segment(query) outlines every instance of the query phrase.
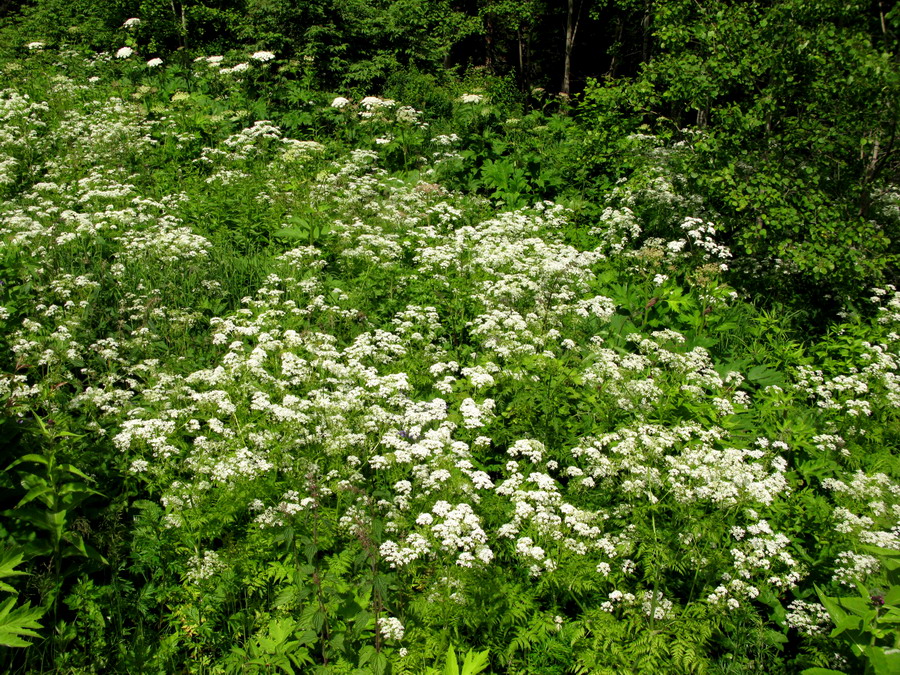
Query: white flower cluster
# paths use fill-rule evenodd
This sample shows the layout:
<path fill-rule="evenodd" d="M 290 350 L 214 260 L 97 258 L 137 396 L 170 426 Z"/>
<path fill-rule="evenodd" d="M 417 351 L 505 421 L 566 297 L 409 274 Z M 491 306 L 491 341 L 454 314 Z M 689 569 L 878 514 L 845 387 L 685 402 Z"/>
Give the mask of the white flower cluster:
<path fill-rule="evenodd" d="M 812 603 L 801 600 L 795 600 L 789 604 L 785 619 L 787 624 L 805 636 L 826 635 L 829 631 L 832 621 L 825 607 L 818 603 Z"/>
<path fill-rule="evenodd" d="M 400 620 L 394 617 L 379 617 L 377 624 L 377 628 L 380 634 L 386 639 L 399 642 L 404 638 L 405 629 Z"/>
<path fill-rule="evenodd" d="M 188 560 L 188 569 L 185 575 L 191 582 L 196 583 L 210 579 L 228 567 L 220 558 L 216 551 L 208 550 L 202 554 L 193 556 Z"/>
<path fill-rule="evenodd" d="M 857 553 L 850 551 L 845 551 L 837 555 L 835 572 L 833 577 L 834 581 L 846 586 L 853 587 L 858 581 L 864 581 L 867 576 L 877 573 L 881 567 L 877 558 L 871 555 Z"/>
<path fill-rule="evenodd" d="M 554 576 L 574 563 L 591 572 L 605 609 L 665 622 L 679 611 L 663 591 L 647 591 L 641 568 L 648 529 L 634 514 L 697 512 L 711 532 L 685 531 L 676 539 L 693 566 L 715 565 L 713 586 L 700 591 L 711 603 L 735 609 L 770 589 L 781 593 L 803 577 L 789 538 L 768 525 L 790 493 L 788 460 L 812 448 L 842 462 L 861 439 L 841 425 L 889 413 L 898 393 L 896 339 L 866 345 L 855 370 L 825 373 L 811 366 L 798 372 L 796 388 L 749 389 L 740 373 L 716 366 L 709 352 L 672 330 L 627 334 L 608 328 L 619 312 L 601 273 L 612 252 L 645 271 L 644 284 L 660 294 L 677 282 L 675 264 L 696 257 L 717 274 L 730 256 L 707 219 L 687 218 L 671 178 L 659 175 L 640 196 L 671 205 L 679 240 L 642 242 L 635 192 L 604 212 L 594 233 L 604 241 L 596 250 L 580 250 L 565 239 L 571 213 L 557 204 L 542 203 L 481 218 L 471 215 L 490 205 L 439 186 L 426 159 L 419 181 L 398 181 L 379 166 L 379 153 L 360 148 L 341 161 L 317 163 L 325 148 L 317 142 L 287 139 L 275 124 L 240 113 L 218 119 L 245 127 L 200 151 L 197 184 L 219 197 L 253 189 L 248 202 L 283 213 L 314 214 L 323 235 L 281 254 L 236 307 L 209 319 L 188 302 L 227 297 L 224 279 L 212 279 L 213 244 L 181 218 L 198 208 L 185 194 L 149 199 L 141 194 L 142 179 L 125 170 L 162 143 L 183 141 L 166 121 L 148 121 L 140 104 L 114 99 L 91 101 L 53 127 L 48 106 L 7 90 L 0 94 L 0 144 L 6 153 L 28 148 L 50 155 L 40 179 L 1 211 L 2 247 L 29 256 L 29 279 L 41 301 L 33 307 L 0 309 L 15 360 L 32 368 L 0 378 L 0 395 L 16 405 L 42 396 L 37 371 L 52 373 L 53 382 L 83 382 L 67 404 L 72 413 L 93 421 L 90 433 L 107 434 L 132 473 L 159 489 L 169 535 L 234 501 L 258 538 L 273 537 L 272 529 L 338 522 L 333 537 L 348 537 L 400 577 L 445 588 L 450 601 L 464 605 L 471 578 L 490 565 L 518 563 L 523 574 Z M 848 473 L 822 482 L 834 503 L 835 536 L 851 543 L 897 547 L 898 488 L 884 473 Z M 792 445 L 729 430 L 756 398 L 775 397 L 798 392 L 820 405 L 830 424 Z M 573 406 L 571 446 L 520 426 L 532 401 L 558 388 Z M 386 141 L 400 136 L 397 124 L 420 124 L 420 111 L 369 96 L 358 107 Z M 848 551 L 837 557 L 835 579 L 844 584 L 877 571 L 877 559 Z M 226 568 L 216 552 L 199 550 L 184 560 L 187 579 L 199 583 Z M 120 323 L 108 334 L 93 334 L 93 304 L 101 294 L 117 298 Z M 824 624 L 819 607 L 793 604 L 789 624 L 810 634 Z M 377 630 L 388 640 L 401 641 L 405 629 L 396 618 L 380 617 Z M 883 288 L 876 303 L 888 319 L 900 310 L 895 291 Z M 200 365 L 174 356 L 199 340 L 210 348 Z M 392 315 L 372 311 L 370 293 L 390 292 Z M 23 171 L 11 154 L 0 158 L 0 177 Z M 204 521 L 204 542 L 220 541 L 217 517 Z M 728 543 L 714 555 L 701 548 L 704 535 Z M 104 262 L 85 270 L 84 264 L 103 241 Z M 448 134 L 431 139 L 442 151 L 460 139 Z M 176 341 L 168 359 L 146 351 Z M 197 62 L 218 69 L 224 58 L 212 55 Z M 268 63 L 275 54 L 257 51 L 249 60 Z M 64 160 L 46 152 L 63 146 L 71 152 Z M 369 280 L 362 292 L 347 285 L 354 279 Z M 72 179 L 66 161 L 86 168 Z M 221 71 L 239 73 L 251 67 L 246 62 Z M 336 97 L 333 108 L 352 106 L 348 98 Z M 191 291 L 171 286 L 182 274 Z M 385 526 L 373 537 L 373 518 Z"/>

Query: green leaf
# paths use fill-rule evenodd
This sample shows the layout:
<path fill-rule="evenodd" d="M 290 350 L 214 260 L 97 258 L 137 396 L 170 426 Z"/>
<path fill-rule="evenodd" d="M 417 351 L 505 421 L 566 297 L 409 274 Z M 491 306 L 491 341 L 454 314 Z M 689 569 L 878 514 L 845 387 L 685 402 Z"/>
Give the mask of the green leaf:
<path fill-rule="evenodd" d="M 59 468 L 82 478 L 86 480 L 91 481 L 92 479 L 78 468 L 71 464 L 61 464 Z M 95 492 L 94 494 L 100 494 Z"/>
<path fill-rule="evenodd" d="M 7 467 L 7 470 L 11 469 L 20 464 L 26 462 L 31 462 L 45 465 L 49 465 L 49 460 L 43 456 L 36 454 L 26 454 L 15 461 Z"/>
<path fill-rule="evenodd" d="M 43 627 L 37 621 L 44 613 L 44 609 L 37 607 L 31 608 L 29 602 L 20 607 L 13 609 L 15 598 L 9 598 L 0 608 L 0 645 L 8 647 L 26 647 L 31 645 L 21 637 L 41 637 L 35 630 Z"/>
<path fill-rule="evenodd" d="M 452 645 L 448 647 L 443 675 L 460 675 L 458 663 L 454 648 Z"/>
<path fill-rule="evenodd" d="M 842 607 L 849 610 L 855 615 L 861 617 L 865 617 L 872 612 L 872 606 L 868 595 L 865 599 L 861 597 L 850 597 L 840 598 L 838 601 Z"/>
<path fill-rule="evenodd" d="M 871 645 L 864 648 L 863 652 L 876 675 L 896 675 L 900 670 L 900 650 L 880 647 Z"/>
<path fill-rule="evenodd" d="M 0 550 L 0 578 L 15 576 L 26 575 L 27 573 L 13 569 L 23 561 L 23 553 L 15 553 L 11 550 Z M 0 582 L 0 590 L 6 591 L 12 593 L 17 593 L 16 589 L 6 583 Z"/>
<path fill-rule="evenodd" d="M 359 655 L 359 667 L 361 668 L 371 662 L 375 655 L 376 651 L 374 647 L 370 645 L 366 645 L 360 650 Z"/>
<path fill-rule="evenodd" d="M 823 605 L 826 609 L 834 622 L 837 623 L 846 616 L 846 612 L 839 606 L 837 599 L 830 598 L 824 595 L 817 585 L 815 589 L 818 596 Z"/>
<path fill-rule="evenodd" d="M 377 652 L 372 662 L 372 667 L 375 675 L 383 675 L 387 668 L 387 658 L 383 652 Z"/>
<path fill-rule="evenodd" d="M 273 238 L 288 240 L 309 240 L 311 233 L 309 229 L 292 228 L 282 228 L 273 233 Z"/>
<path fill-rule="evenodd" d="M 784 383 L 784 377 L 779 371 L 772 369 L 764 365 L 756 365 L 747 372 L 747 377 L 748 381 L 761 386 L 775 385 Z"/>
<path fill-rule="evenodd" d="M 52 507 L 52 487 L 46 484 L 42 484 L 30 489 L 22 499 L 18 503 L 16 508 L 20 508 L 35 499 L 39 499 L 48 507 Z M 42 498 L 47 495 L 51 495 L 51 498 L 46 500 Z"/>
<path fill-rule="evenodd" d="M 862 626 L 862 619 L 856 616 L 845 615 L 835 622 L 835 626 L 830 635 L 831 637 L 835 637 L 848 630 L 854 631 L 856 630 L 860 630 Z"/>
<path fill-rule="evenodd" d="M 489 649 L 481 652 L 476 652 L 469 650 L 464 660 L 461 675 L 476 675 L 484 670 L 488 666 L 489 653 Z"/>

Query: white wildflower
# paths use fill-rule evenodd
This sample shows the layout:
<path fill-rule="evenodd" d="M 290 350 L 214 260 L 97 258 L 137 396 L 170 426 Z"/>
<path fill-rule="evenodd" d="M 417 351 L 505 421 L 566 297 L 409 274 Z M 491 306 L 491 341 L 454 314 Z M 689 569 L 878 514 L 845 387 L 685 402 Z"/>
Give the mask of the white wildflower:
<path fill-rule="evenodd" d="M 394 617 L 382 617 L 378 619 L 377 626 L 380 633 L 385 639 L 399 641 L 403 639 L 405 629 L 400 620 Z"/>

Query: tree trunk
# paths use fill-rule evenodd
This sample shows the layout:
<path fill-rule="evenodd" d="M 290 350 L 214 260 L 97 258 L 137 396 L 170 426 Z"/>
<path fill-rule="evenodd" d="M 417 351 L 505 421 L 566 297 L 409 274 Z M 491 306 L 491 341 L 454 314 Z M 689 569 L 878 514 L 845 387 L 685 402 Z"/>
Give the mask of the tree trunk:
<path fill-rule="evenodd" d="M 526 87 L 526 79 L 524 61 L 524 51 L 522 31 L 520 27 L 517 31 L 518 53 L 519 86 L 522 91 L 524 91 Z"/>
<path fill-rule="evenodd" d="M 575 42 L 575 38 L 577 31 L 581 6 L 580 2 L 576 13 L 575 0 L 568 0 L 567 5 L 567 16 L 565 40 L 565 49 L 564 70 L 560 93 L 568 95 L 570 92 L 571 68 L 571 57 Z"/>
<path fill-rule="evenodd" d="M 493 52 L 493 23 L 489 15 L 486 19 L 485 33 L 484 37 L 485 51 L 485 60 L 484 64 L 486 69 L 491 72 L 493 64 L 492 54 Z"/>
<path fill-rule="evenodd" d="M 645 13 L 642 19 L 641 24 L 643 37 L 642 44 L 642 62 L 647 63 L 650 57 L 651 39 L 650 24 L 651 26 L 653 2 L 652 0 L 647 0 L 645 4 Z"/>

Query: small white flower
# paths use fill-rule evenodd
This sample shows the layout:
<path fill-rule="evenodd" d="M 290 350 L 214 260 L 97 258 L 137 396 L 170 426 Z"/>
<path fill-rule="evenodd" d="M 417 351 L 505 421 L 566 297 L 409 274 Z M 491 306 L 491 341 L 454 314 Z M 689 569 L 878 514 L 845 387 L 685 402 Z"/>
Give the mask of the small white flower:
<path fill-rule="evenodd" d="M 250 58 L 257 61 L 262 62 L 266 62 L 275 59 L 275 54 L 271 52 L 267 51 L 259 51 L 252 54 Z"/>
<path fill-rule="evenodd" d="M 149 60 L 148 60 L 146 65 L 150 68 L 154 68 L 159 66 L 162 65 L 163 61 L 161 58 L 154 58 Z"/>
<path fill-rule="evenodd" d="M 42 50 L 46 44 L 40 41 L 36 41 L 27 44 L 26 47 L 30 50 Z"/>
<path fill-rule="evenodd" d="M 142 21 L 138 18 L 134 17 L 128 19 L 124 22 L 122 27 L 128 29 L 136 28 Z"/>
<path fill-rule="evenodd" d="M 405 630 L 403 625 L 400 620 L 394 617 L 380 617 L 377 623 L 378 630 L 385 639 L 399 641 L 403 638 Z"/>
<path fill-rule="evenodd" d="M 350 100 L 344 97 L 338 96 L 331 102 L 331 107 L 338 108 L 342 108 L 350 104 Z"/>
<path fill-rule="evenodd" d="M 483 95 L 475 94 L 465 94 L 461 96 L 460 101 L 463 103 L 468 103 L 475 104 L 483 102 L 484 97 Z"/>
<path fill-rule="evenodd" d="M 149 463 L 145 460 L 141 459 L 137 459 L 132 462 L 129 470 L 133 473 L 141 473 L 146 472 L 149 467 Z"/>
<path fill-rule="evenodd" d="M 219 69 L 219 73 L 223 75 L 228 75 L 232 74 L 239 73 L 249 70 L 250 66 L 247 62 L 242 62 L 230 67 L 224 67 Z"/>
<path fill-rule="evenodd" d="M 123 47 L 118 50 L 116 54 L 116 58 L 123 59 L 131 57 L 135 51 L 129 47 Z"/>

